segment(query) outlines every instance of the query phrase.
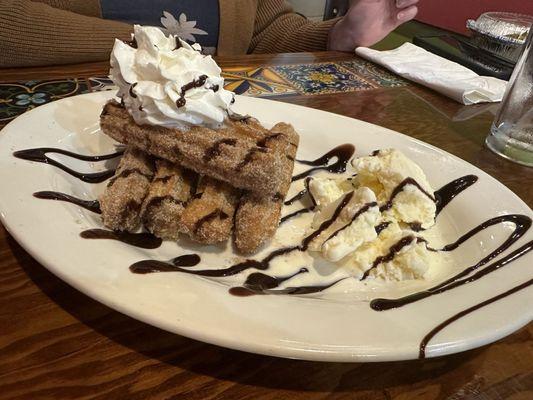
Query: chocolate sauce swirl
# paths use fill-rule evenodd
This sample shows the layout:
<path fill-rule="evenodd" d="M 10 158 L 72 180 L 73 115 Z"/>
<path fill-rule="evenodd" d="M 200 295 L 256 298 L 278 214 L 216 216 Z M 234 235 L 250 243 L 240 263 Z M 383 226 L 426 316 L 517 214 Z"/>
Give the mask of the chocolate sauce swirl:
<path fill-rule="evenodd" d="M 133 233 L 112 231 L 101 229 L 89 229 L 80 233 L 80 236 L 85 239 L 106 239 L 115 240 L 137 247 L 148 249 L 155 249 L 161 246 L 162 240 L 149 233 Z"/>
<path fill-rule="evenodd" d="M 282 289 L 272 290 L 274 289 L 263 289 L 244 287 L 233 287 L 229 289 L 229 293 L 235 296 L 241 297 L 245 297 L 255 295 L 300 295 L 313 294 L 321 292 L 332 287 L 338 283 L 347 278 L 343 278 L 333 282 L 325 284 L 319 285 L 301 286 L 293 287 L 289 287 Z"/>
<path fill-rule="evenodd" d="M 201 261 L 200 255 L 194 254 L 188 254 L 186 255 L 180 256 L 173 259 L 168 263 L 159 262 L 155 262 L 151 264 L 145 263 L 138 263 L 134 264 L 130 267 L 130 271 L 139 274 L 144 274 L 158 272 L 174 272 L 176 268 L 180 268 L 178 270 L 182 268 L 191 267 L 198 265 Z"/>
<path fill-rule="evenodd" d="M 381 223 L 376 226 L 375 227 L 376 234 L 378 235 L 392 223 L 390 221 L 386 221 Z"/>
<path fill-rule="evenodd" d="M 297 216 L 311 212 L 312 210 L 308 208 L 304 208 L 293 212 L 281 218 L 280 223 L 281 224 Z"/>
<path fill-rule="evenodd" d="M 319 158 L 312 161 L 300 160 L 296 160 L 298 163 L 315 167 L 296 175 L 292 178 L 292 182 L 297 181 L 307 177 L 317 171 L 324 170 L 334 173 L 342 173 L 346 171 L 346 167 L 348 162 L 352 157 L 355 151 L 355 147 L 351 144 L 344 144 L 336 147 Z M 334 157 L 338 159 L 333 163 L 329 164 L 330 160 Z"/>
<path fill-rule="evenodd" d="M 371 267 L 365 272 L 360 280 L 364 280 L 368 277 L 372 270 L 376 269 L 380 264 L 389 262 L 393 260 L 397 253 L 398 253 L 405 247 L 413 243 L 417 239 L 413 235 L 409 235 L 402 238 L 392 246 L 390 248 L 387 254 L 377 257 L 374 261 Z"/>
<path fill-rule="evenodd" d="M 87 183 L 100 183 L 108 179 L 114 175 L 115 170 L 106 170 L 101 172 L 91 173 L 83 173 L 76 171 L 53 159 L 47 156 L 48 153 L 54 153 L 64 155 L 84 161 L 96 162 L 115 158 L 123 154 L 123 151 L 105 155 L 89 156 L 83 155 L 60 149 L 44 147 L 17 151 L 13 153 L 14 157 L 26 160 L 48 164 L 54 166 L 79 179 Z"/>
<path fill-rule="evenodd" d="M 227 139 L 223 139 L 219 140 L 213 144 L 213 146 L 206 150 L 203 159 L 206 163 L 217 157 L 221 154 L 223 145 L 230 146 L 235 146 L 237 142 L 237 140 L 232 138 L 225 138 Z"/>
<path fill-rule="evenodd" d="M 349 223 L 342 227 L 337 230 L 329 236 L 326 240 L 327 241 L 328 241 L 336 236 L 341 232 L 346 229 L 361 215 L 365 213 L 370 210 L 370 208 L 378 206 L 376 202 L 371 202 L 366 204 L 360 209 L 356 212 Z"/>
<path fill-rule="evenodd" d="M 303 198 L 307 193 L 307 189 L 304 189 L 302 190 L 292 197 L 284 202 L 284 205 L 289 206 L 293 204 L 295 202 Z"/>
<path fill-rule="evenodd" d="M 182 86 L 181 89 L 180 96 L 176 102 L 176 107 L 180 108 L 186 105 L 186 100 L 185 98 L 186 92 L 192 89 L 202 87 L 206 82 L 209 76 L 205 75 L 201 75 L 196 79 Z"/>
<path fill-rule="evenodd" d="M 435 202 L 435 198 L 422 187 L 415 179 L 409 177 L 405 179 L 399 184 L 398 184 L 391 194 L 391 195 L 388 201 L 380 207 L 380 211 L 383 212 L 392 208 L 394 199 L 400 194 L 407 185 L 412 185 L 416 187 L 427 197 L 432 201 Z"/>
<path fill-rule="evenodd" d="M 95 162 L 103 161 L 113 159 L 119 157 L 123 155 L 124 151 L 119 151 L 112 153 L 104 155 L 85 155 L 76 153 L 58 148 L 43 147 L 41 148 L 36 148 L 24 150 L 17 151 L 13 153 L 15 157 L 32 161 L 39 161 L 42 157 L 48 153 L 52 153 L 65 155 L 69 157 L 77 159 L 82 161 Z"/>
<path fill-rule="evenodd" d="M 320 225 L 318 229 L 306 237 L 302 242 L 301 248 L 304 252 L 313 240 L 322 234 L 322 232 L 329 228 L 335 221 L 339 216 L 342 211 L 348 204 L 351 200 L 355 192 L 348 192 L 343 198 L 335 210 L 331 218 L 325 221 Z"/>
<path fill-rule="evenodd" d="M 419 359 L 424 359 L 426 355 L 426 348 L 428 343 L 435 335 L 454 322 L 465 316 L 486 306 L 533 285 L 533 278 L 507 291 L 466 309 L 445 320 L 429 332 L 423 339 L 420 344 L 419 351 Z M 533 244 L 529 249 L 533 249 Z"/>
<path fill-rule="evenodd" d="M 436 215 L 438 215 L 446 205 L 458 195 L 478 181 L 478 177 L 474 175 L 466 175 L 451 182 L 445 185 L 435 192 L 434 194 L 436 202 Z"/>
<path fill-rule="evenodd" d="M 83 200 L 64 193 L 52 191 L 41 191 L 39 192 L 34 192 L 33 196 L 40 199 L 44 199 L 62 201 L 71 203 L 79 206 L 97 214 L 101 214 L 100 204 L 98 200 Z"/>
<path fill-rule="evenodd" d="M 261 292 L 272 289 L 276 288 L 284 282 L 289 280 L 298 275 L 309 272 L 308 268 L 302 268 L 297 272 L 284 277 L 276 277 L 257 272 L 249 275 L 246 280 L 244 284 L 244 288 L 252 292 Z M 231 289 L 237 289 L 236 287 Z"/>
<path fill-rule="evenodd" d="M 207 277 L 226 277 L 235 275 L 251 268 L 261 269 L 262 265 L 260 262 L 249 260 L 224 269 L 196 270 L 187 269 L 180 265 L 176 265 L 171 262 L 166 262 L 154 260 L 144 260 L 135 263 L 130 266 L 130 272 L 138 274 L 144 274 L 158 272 L 178 272 Z"/>

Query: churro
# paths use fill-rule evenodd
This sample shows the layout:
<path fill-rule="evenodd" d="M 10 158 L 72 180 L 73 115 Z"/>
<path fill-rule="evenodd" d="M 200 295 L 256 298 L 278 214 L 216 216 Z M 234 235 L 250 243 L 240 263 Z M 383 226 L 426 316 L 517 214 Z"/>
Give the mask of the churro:
<path fill-rule="evenodd" d="M 272 196 L 281 191 L 281 187 L 285 176 L 283 171 L 286 164 L 285 155 L 270 148 L 258 145 L 256 138 L 250 137 L 250 129 L 245 122 L 235 122 L 228 119 L 225 126 L 217 130 L 204 127 L 194 126 L 187 130 L 181 130 L 149 125 L 137 125 L 126 109 L 115 101 L 110 101 L 104 106 L 100 123 L 103 132 L 119 142 L 139 148 L 152 155 L 162 158 L 199 173 L 228 183 L 236 188 L 245 189 L 263 196 Z"/>
<path fill-rule="evenodd" d="M 116 172 L 115 176 L 110 180 L 104 193 L 99 200 L 102 213 L 102 219 L 105 226 L 113 230 L 126 231 L 135 231 L 139 226 L 141 221 L 140 214 L 142 204 L 149 191 L 150 183 L 154 174 L 154 163 L 152 158 L 145 153 L 133 148 L 128 147 L 123 155 Z"/>
<path fill-rule="evenodd" d="M 163 160 L 156 160 L 156 172 L 153 180 L 149 188 L 149 192 L 144 201 L 141 212 L 142 221 L 146 229 L 159 238 L 173 240 L 177 240 L 179 235 L 181 222 L 181 216 L 186 204 L 191 197 L 191 193 L 198 178 L 197 174 L 191 171 L 183 169 L 176 165 Z"/>
<path fill-rule="evenodd" d="M 231 235 L 235 210 L 239 200 L 240 195 L 240 191 L 223 182 L 215 180 L 209 177 L 202 177 L 198 185 L 197 191 L 186 207 L 181 216 L 181 228 L 182 232 L 187 234 L 195 241 L 206 244 L 213 244 L 226 241 Z"/>
<path fill-rule="evenodd" d="M 299 141 L 299 136 L 291 125 L 284 123 L 279 123 L 271 129 L 270 133 L 260 140 L 257 144 L 278 152 L 284 155 L 283 179 L 280 191 L 273 196 L 259 196 L 253 193 L 246 193 L 242 198 L 235 217 L 235 246 L 242 254 L 250 254 L 256 252 L 258 248 L 273 236 L 279 224 L 283 204 L 291 183 L 293 168 Z"/>

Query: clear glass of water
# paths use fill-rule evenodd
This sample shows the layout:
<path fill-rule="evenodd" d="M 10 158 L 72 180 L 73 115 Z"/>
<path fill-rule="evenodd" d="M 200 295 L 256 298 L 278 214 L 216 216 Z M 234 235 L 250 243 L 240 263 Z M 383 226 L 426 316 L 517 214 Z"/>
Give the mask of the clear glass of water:
<path fill-rule="evenodd" d="M 492 125 L 490 134 L 486 140 L 487 146 L 496 153 L 514 162 L 533 167 L 533 51 L 532 47 L 533 37 L 533 28 L 531 28 L 526 42 L 524 50 L 516 66 L 508 84 L 499 112 Z"/>

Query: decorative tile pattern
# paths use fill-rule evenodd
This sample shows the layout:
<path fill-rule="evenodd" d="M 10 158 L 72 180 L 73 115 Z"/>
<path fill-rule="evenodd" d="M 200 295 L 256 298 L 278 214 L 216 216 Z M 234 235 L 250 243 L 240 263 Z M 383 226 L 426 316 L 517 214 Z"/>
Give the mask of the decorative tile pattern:
<path fill-rule="evenodd" d="M 271 69 L 282 76 L 294 85 L 298 90 L 304 94 L 316 94 L 346 92 L 371 89 L 377 86 L 366 81 L 348 70 L 337 64 L 327 63 L 319 63 L 317 64 L 293 65 L 287 65 L 271 67 Z"/>
<path fill-rule="evenodd" d="M 35 81 L 19 82 L 4 84 L 0 84 L 0 124 L 4 124 L 26 111 L 48 102 L 78 94 L 89 92 L 88 84 L 82 79 L 64 79 L 66 80 L 42 81 Z"/>
<path fill-rule="evenodd" d="M 392 74 L 383 68 L 361 59 L 354 58 L 354 60 L 337 63 L 323 63 L 292 65 L 286 65 L 267 67 L 241 67 L 227 68 L 222 72 L 225 79 L 225 88 L 239 94 L 260 97 L 265 97 L 295 95 L 316 95 L 326 93 L 351 92 L 386 87 L 406 86 L 408 82 Z M 107 76 L 83 79 L 70 79 L 47 81 L 31 81 L 0 84 L 0 125 L 5 124 L 17 116 L 30 109 L 57 99 L 87 92 L 117 89 Z"/>
<path fill-rule="evenodd" d="M 278 75 L 270 68 L 252 67 L 254 68 L 240 68 L 229 68 L 224 70 L 223 75 L 225 79 L 225 88 L 238 94 L 263 97 L 296 94 L 299 92 L 288 82 Z"/>
<path fill-rule="evenodd" d="M 339 65 L 353 73 L 365 81 L 370 82 L 378 87 L 398 87 L 407 85 L 409 82 L 400 77 L 377 65 L 362 59 L 355 59 L 357 60 L 340 62 Z"/>

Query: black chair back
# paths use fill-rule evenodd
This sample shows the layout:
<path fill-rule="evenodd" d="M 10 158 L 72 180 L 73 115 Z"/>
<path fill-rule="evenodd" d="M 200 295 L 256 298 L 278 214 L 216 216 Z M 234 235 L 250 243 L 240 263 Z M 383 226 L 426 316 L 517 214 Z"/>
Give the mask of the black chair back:
<path fill-rule="evenodd" d="M 349 7 L 350 0 L 327 0 L 326 3 L 324 15 L 324 20 L 327 20 L 342 16 L 346 13 Z"/>

